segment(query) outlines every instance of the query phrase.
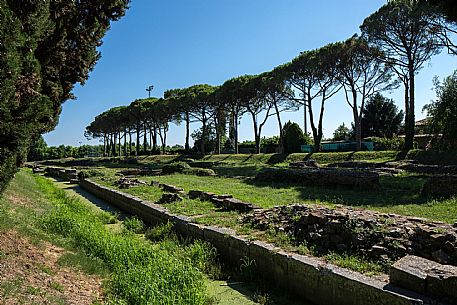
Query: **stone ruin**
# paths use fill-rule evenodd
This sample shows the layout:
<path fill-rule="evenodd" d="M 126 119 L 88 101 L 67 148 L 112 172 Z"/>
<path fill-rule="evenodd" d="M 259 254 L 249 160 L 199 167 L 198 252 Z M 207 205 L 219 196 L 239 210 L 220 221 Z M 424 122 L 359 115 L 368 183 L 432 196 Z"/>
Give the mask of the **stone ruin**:
<path fill-rule="evenodd" d="M 324 168 L 302 168 L 298 169 L 294 168 L 287 169 L 277 168 L 267 169 L 257 174 L 254 181 L 263 182 L 296 183 L 297 184 L 308 185 L 339 186 L 352 188 L 377 189 L 379 186 L 379 174 L 372 172 Z"/>
<path fill-rule="evenodd" d="M 289 164 L 289 167 L 292 168 L 304 168 L 308 167 L 317 168 L 321 167 L 315 160 L 311 159 L 308 160 L 296 162 L 293 162 Z"/>
<path fill-rule="evenodd" d="M 439 298 L 451 304 L 457 304 L 457 267 L 448 265 L 444 265 L 416 256 L 406 256 L 395 263 L 390 270 L 390 282 L 395 285 L 421 294 Z"/>
<path fill-rule="evenodd" d="M 189 193 L 189 199 L 199 199 L 203 201 L 209 201 L 218 207 L 228 210 L 233 210 L 245 213 L 253 210 L 256 208 L 253 204 L 244 202 L 235 198 L 231 195 L 218 195 L 214 193 L 201 191 L 197 190 L 190 190 Z"/>
<path fill-rule="evenodd" d="M 119 171 L 118 173 L 124 176 L 156 176 L 161 175 L 162 171 L 163 170 L 154 170 L 146 167 L 144 168 L 139 168 L 127 169 Z"/>
<path fill-rule="evenodd" d="M 139 180 L 140 179 L 134 179 L 122 177 L 114 183 L 120 188 L 118 189 L 128 189 L 132 187 L 135 187 L 148 185 L 147 182 Z"/>
<path fill-rule="evenodd" d="M 451 197 L 457 194 L 457 176 L 453 175 L 439 175 L 437 176 L 433 176 L 429 177 L 423 187 L 422 192 L 422 196 L 427 197 Z"/>
<path fill-rule="evenodd" d="M 257 210 L 245 216 L 243 222 L 261 230 L 273 229 L 278 232 L 282 232 L 290 236 L 297 245 L 302 244 L 313 245 L 318 252 L 357 253 L 375 260 L 387 262 L 396 260 L 407 255 L 414 255 L 433 260 L 440 263 L 457 265 L 457 224 L 451 225 L 439 222 L 431 222 L 421 218 L 379 213 L 371 211 L 342 207 L 331 209 L 319 206 L 291 205 L 265 210 Z"/>

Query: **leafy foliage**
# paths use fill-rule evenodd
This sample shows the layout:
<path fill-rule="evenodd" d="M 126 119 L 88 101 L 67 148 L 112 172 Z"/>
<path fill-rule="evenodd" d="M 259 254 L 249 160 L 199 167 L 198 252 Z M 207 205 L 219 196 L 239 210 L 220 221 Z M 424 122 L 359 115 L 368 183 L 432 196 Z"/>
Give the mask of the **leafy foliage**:
<path fill-rule="evenodd" d="M 111 22 L 123 17 L 128 5 L 128 0 L 33 1 L 0 0 L 0 148 L 0 191 L 2 191 L 18 167 L 24 162 L 29 145 L 42 133 L 51 130 L 56 126 L 63 102 L 73 97 L 71 91 L 76 83 L 84 84 L 100 56 L 97 49 Z"/>
<path fill-rule="evenodd" d="M 297 123 L 293 123 L 289 121 L 284 126 L 284 153 L 294 153 L 301 152 L 301 145 L 307 144 L 311 144 L 309 137 L 305 136 L 301 128 Z"/>
<path fill-rule="evenodd" d="M 365 106 L 362 113 L 362 137 L 380 137 L 391 138 L 398 133 L 404 116 L 403 111 L 399 111 L 393 100 L 385 98 L 381 94 L 377 94 L 370 99 Z"/>
<path fill-rule="evenodd" d="M 351 135 L 351 131 L 343 122 L 343 124 L 337 127 L 333 134 L 333 140 L 336 141 L 348 140 Z"/>
<path fill-rule="evenodd" d="M 438 99 L 430 104 L 423 108 L 427 111 L 429 123 L 428 124 L 431 132 L 435 135 L 435 139 L 442 148 L 457 148 L 457 70 L 450 76 L 446 77 L 442 83 L 435 79 L 435 85 Z"/>

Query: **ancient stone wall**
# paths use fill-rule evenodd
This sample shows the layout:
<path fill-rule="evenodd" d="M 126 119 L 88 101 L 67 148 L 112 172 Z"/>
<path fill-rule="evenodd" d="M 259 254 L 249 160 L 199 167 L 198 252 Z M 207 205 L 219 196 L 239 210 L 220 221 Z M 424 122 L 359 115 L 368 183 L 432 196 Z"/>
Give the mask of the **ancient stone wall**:
<path fill-rule="evenodd" d="M 252 261 L 257 274 L 269 280 L 273 285 L 277 285 L 317 305 L 375 305 L 432 304 L 431 301 L 417 294 L 396 287 L 374 279 L 324 262 L 316 258 L 287 253 L 269 244 L 257 241 L 249 241 L 237 235 L 232 230 L 209 226 L 204 226 L 193 223 L 189 217 L 173 215 L 161 206 L 147 202 L 135 197 L 100 185 L 89 180 L 81 180 L 80 186 L 100 198 L 121 209 L 138 216 L 148 223 L 155 224 L 172 222 L 176 231 L 183 236 L 205 240 L 214 246 L 223 259 L 236 266 L 240 266 L 243 262 Z"/>

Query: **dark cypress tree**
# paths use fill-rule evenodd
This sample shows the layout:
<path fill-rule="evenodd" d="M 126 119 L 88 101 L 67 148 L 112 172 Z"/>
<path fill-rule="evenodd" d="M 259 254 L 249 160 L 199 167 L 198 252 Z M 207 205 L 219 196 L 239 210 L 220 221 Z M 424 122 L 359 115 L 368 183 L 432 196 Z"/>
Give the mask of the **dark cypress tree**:
<path fill-rule="evenodd" d="M 97 49 L 110 26 L 110 22 L 122 17 L 128 7 L 129 0 L 78 0 L 74 1 L 60 0 L 0 0 L 0 191 L 2 191 L 17 169 L 24 161 L 31 142 L 44 132 L 52 130 L 56 126 L 61 110 L 61 106 L 66 100 L 73 98 L 71 91 L 76 83 L 84 84 L 100 56 Z"/>

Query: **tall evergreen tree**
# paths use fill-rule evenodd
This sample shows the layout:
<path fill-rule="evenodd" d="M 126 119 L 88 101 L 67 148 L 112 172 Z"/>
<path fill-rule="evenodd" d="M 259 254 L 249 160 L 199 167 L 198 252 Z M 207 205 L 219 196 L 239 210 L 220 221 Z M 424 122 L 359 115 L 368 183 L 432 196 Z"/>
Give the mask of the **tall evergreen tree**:
<path fill-rule="evenodd" d="M 76 83 L 84 84 L 100 56 L 97 49 L 101 44 L 101 40 L 110 26 L 111 21 L 117 20 L 123 16 L 129 4 L 129 0 L 80 0 L 76 1 L 58 0 L 0 0 L 0 148 L 0 192 L 4 189 L 7 183 L 24 160 L 31 142 L 42 133 L 51 130 L 56 126 L 61 110 L 61 106 L 66 100 L 73 98 L 71 91 Z"/>

